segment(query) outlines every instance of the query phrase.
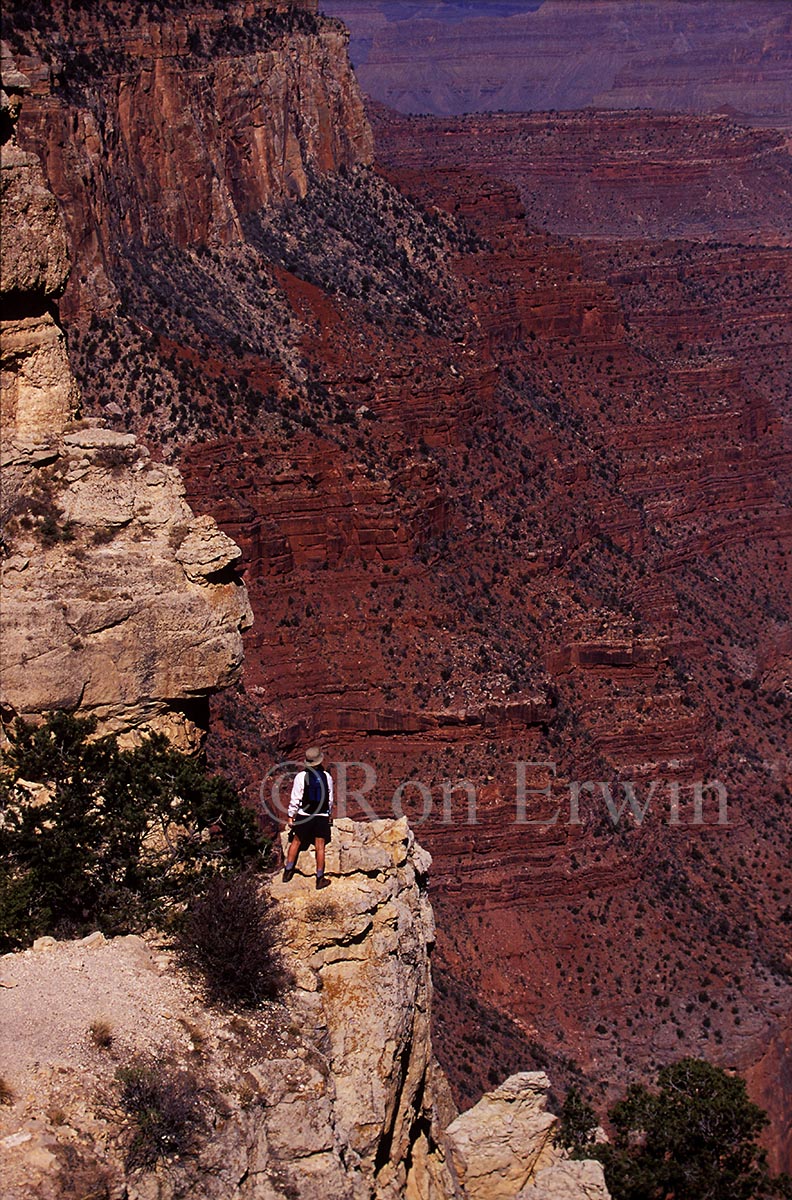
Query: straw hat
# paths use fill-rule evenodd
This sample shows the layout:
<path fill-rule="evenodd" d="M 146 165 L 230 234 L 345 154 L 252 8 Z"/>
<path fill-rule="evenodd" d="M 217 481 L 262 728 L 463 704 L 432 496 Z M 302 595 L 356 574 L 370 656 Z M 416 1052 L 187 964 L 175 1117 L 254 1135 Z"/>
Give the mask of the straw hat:
<path fill-rule="evenodd" d="M 306 766 L 311 767 L 317 766 L 321 764 L 323 760 L 322 750 L 318 747 L 311 747 L 306 751 L 305 758 L 305 762 Z"/>

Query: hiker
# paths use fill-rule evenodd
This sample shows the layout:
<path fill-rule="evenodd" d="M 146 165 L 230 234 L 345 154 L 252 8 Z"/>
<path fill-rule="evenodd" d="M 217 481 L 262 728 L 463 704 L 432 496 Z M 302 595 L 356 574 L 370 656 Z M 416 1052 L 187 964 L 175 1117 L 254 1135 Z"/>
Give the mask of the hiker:
<path fill-rule="evenodd" d="M 328 772 L 322 768 L 323 754 L 317 746 L 306 750 L 304 769 L 297 774 L 293 784 L 288 812 L 289 845 L 282 878 L 285 884 L 292 879 L 300 849 L 314 842 L 316 861 L 316 889 L 323 889 L 331 884 L 325 876 L 325 847 L 331 836 L 333 796 L 333 782 Z"/>

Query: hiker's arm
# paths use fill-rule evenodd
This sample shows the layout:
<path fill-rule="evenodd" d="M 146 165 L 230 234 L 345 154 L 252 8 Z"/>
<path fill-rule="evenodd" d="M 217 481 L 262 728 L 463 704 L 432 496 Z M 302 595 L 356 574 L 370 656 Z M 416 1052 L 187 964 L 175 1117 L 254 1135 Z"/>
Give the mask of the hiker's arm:
<path fill-rule="evenodd" d="M 293 783 L 288 811 L 288 817 L 289 823 L 293 821 L 297 814 L 304 795 L 305 777 L 305 771 L 300 771 L 296 776 Z"/>
<path fill-rule="evenodd" d="M 331 822 L 333 818 L 334 788 L 332 777 L 327 772 L 328 788 L 328 816 Z"/>

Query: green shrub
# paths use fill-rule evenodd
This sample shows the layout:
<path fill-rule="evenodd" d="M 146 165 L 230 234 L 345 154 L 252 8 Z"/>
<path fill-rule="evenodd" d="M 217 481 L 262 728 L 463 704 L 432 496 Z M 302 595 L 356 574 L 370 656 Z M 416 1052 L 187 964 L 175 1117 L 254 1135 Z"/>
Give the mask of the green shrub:
<path fill-rule="evenodd" d="M 23 723 L 12 733 L 0 785 L 0 800 L 5 814 L 0 830 L 0 951 L 20 947 L 41 934 L 75 935 L 98 927 L 110 934 L 144 929 L 152 924 L 168 924 L 211 877 L 261 861 L 266 848 L 253 818 L 227 780 L 206 774 L 200 761 L 174 751 L 162 736 L 150 736 L 135 750 L 120 750 L 114 735 L 91 740 L 96 722 L 55 712 L 37 729 Z M 48 791 L 33 800 L 24 783 L 44 784 Z"/>
<path fill-rule="evenodd" d="M 554 1138 L 555 1143 L 567 1149 L 580 1149 L 588 1146 L 593 1140 L 593 1136 L 597 1123 L 593 1108 L 586 1102 L 577 1086 L 573 1085 L 568 1091 L 561 1110 L 559 1123 Z"/>
<path fill-rule="evenodd" d="M 273 908 L 261 888 L 260 880 L 253 871 L 247 870 L 233 876 L 217 877 L 210 881 L 204 894 L 191 903 L 178 942 L 183 962 L 202 978 L 209 1003 L 255 1006 L 264 999 L 277 997 L 289 981 L 278 948 L 278 932 Z"/>
<path fill-rule="evenodd" d="M 604 1165 L 607 1185 L 614 1200 L 723 1200 L 761 1200 L 773 1196 L 792 1196 L 792 1181 L 786 1176 L 772 1178 L 767 1169 L 765 1152 L 756 1141 L 768 1118 L 748 1097 L 744 1079 L 701 1060 L 684 1058 L 659 1070 L 656 1089 L 631 1084 L 624 1098 L 608 1111 L 613 1131 L 611 1143 L 591 1145 L 586 1139 L 573 1144 L 576 1156 L 599 1159 Z"/>

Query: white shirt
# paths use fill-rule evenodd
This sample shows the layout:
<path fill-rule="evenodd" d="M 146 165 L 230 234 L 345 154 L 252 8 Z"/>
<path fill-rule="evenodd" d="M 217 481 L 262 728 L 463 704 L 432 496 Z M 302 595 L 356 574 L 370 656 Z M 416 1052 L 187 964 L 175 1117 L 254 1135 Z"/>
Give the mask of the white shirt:
<path fill-rule="evenodd" d="M 297 773 L 293 784 L 288 812 L 289 819 L 300 815 L 306 816 L 315 815 L 301 812 L 301 803 L 304 795 L 307 771 L 303 770 Z M 332 776 L 326 771 L 325 776 L 328 782 L 328 816 L 332 818 L 333 801 L 334 797 Z"/>

